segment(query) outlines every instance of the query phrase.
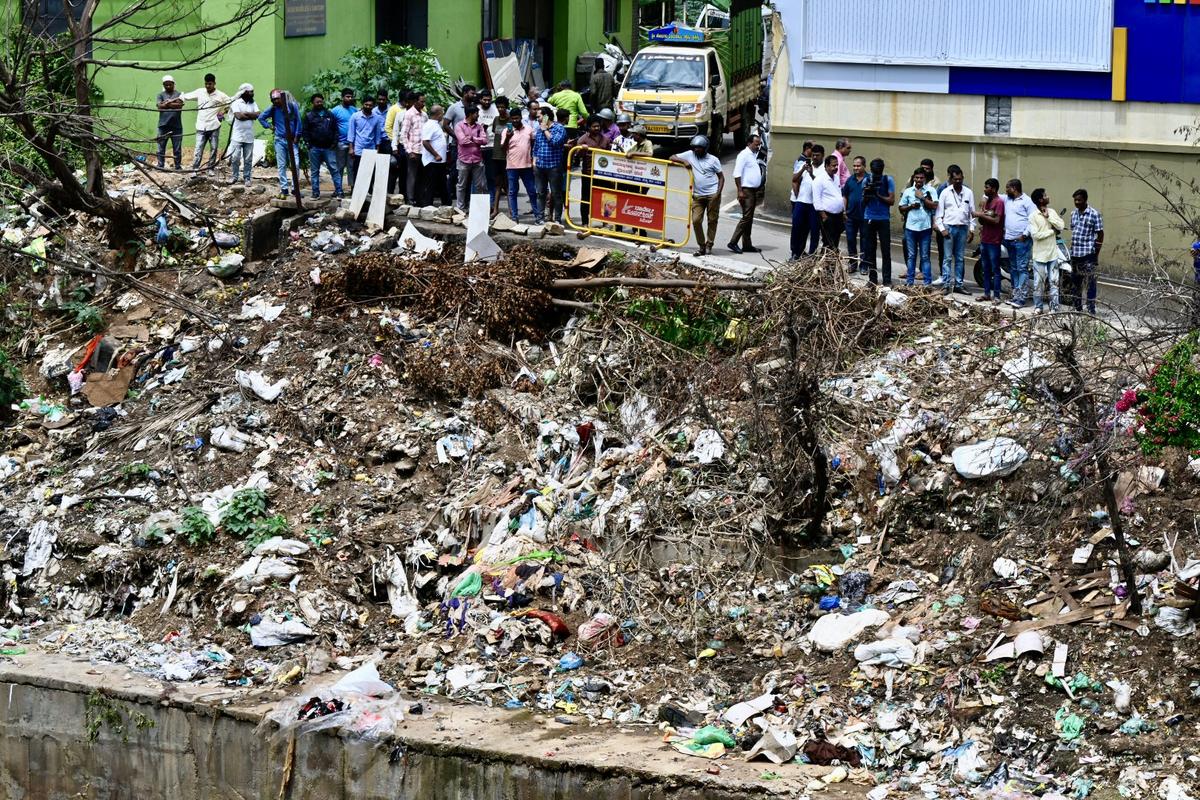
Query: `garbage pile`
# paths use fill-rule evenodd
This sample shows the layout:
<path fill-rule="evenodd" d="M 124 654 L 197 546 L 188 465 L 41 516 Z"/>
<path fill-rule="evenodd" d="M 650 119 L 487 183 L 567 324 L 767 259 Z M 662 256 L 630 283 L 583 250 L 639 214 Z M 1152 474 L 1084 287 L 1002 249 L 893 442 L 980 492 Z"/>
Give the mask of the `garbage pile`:
<path fill-rule="evenodd" d="M 246 687 L 287 686 L 330 670 L 353 670 L 333 692 L 282 703 L 274 722 L 304 732 L 330 726 L 384 738 L 409 708 L 400 696 L 440 695 L 510 709 L 533 709 L 565 724 L 649 726 L 689 759 L 763 759 L 768 776 L 809 764 L 812 793 L 844 780 L 871 786 L 875 800 L 894 794 L 1087 797 L 1103 786 L 1127 796 L 1190 797 L 1196 782 L 1188 744 L 1200 691 L 1194 620 L 1200 541 L 1177 512 L 1195 501 L 1193 480 L 1177 464 L 1128 461 L 1122 485 L 1122 529 L 1137 553 L 1137 588 L 1148 609 L 1136 616 L 1117 564 L 1113 519 L 1087 492 L 1086 466 L 1057 400 L 1052 348 L 997 315 L 956 311 L 935 297 L 853 286 L 818 259 L 778 268 L 765 291 L 748 291 L 664 260 L 515 248 L 491 263 L 462 263 L 462 252 L 331 251 L 330 219 L 295 227 L 280 259 L 226 276 L 192 276 L 180 292 L 220 321 L 130 289 L 112 294 L 101 331 L 48 331 L 36 345 L 37 374 L 2 442 L 4 658 L 28 646 L 119 664 L 160 677 Z M 819 453 L 770 450 L 797 418 L 779 400 L 812 378 L 820 392 L 805 412 Z M 801 505 L 820 520 L 818 534 L 799 538 L 788 514 Z M 827 493 L 808 474 L 818 461 L 828 467 Z"/>

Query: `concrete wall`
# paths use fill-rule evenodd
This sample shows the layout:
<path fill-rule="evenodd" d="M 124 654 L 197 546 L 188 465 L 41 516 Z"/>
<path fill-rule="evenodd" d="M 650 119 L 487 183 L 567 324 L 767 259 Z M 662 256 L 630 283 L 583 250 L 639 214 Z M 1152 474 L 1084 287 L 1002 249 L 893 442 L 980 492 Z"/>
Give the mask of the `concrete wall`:
<path fill-rule="evenodd" d="M 1190 180 L 1196 173 L 1200 149 L 1189 145 L 1176 130 L 1200 119 L 1200 106 L 1012 97 L 1012 127 L 1010 136 L 984 136 L 984 97 L 798 88 L 787 85 L 788 55 L 783 47 L 772 88 L 773 158 L 768 188 L 774 196 L 787 193 L 791 166 L 805 138 L 822 142 L 829 153 L 836 138 L 845 134 L 853 139 L 855 156 L 882 157 L 888 164 L 888 172 L 904 182 L 923 157 L 933 158 L 941 176 L 949 163 L 962 165 L 967 183 L 981 196 L 985 178 L 1021 178 L 1027 192 L 1039 186 L 1049 190 L 1054 208 L 1071 207 L 1071 193 L 1080 186 L 1089 190 L 1092 204 L 1104 214 L 1107 239 L 1101 270 L 1109 272 L 1139 271 L 1145 259 L 1143 243 L 1152 240 L 1161 257 L 1182 260 L 1193 237 L 1171 228 L 1177 220 L 1152 210 L 1163 201 L 1112 159 L 1116 157 L 1145 171 L 1152 164 Z"/>
<path fill-rule="evenodd" d="M 269 706 L 227 689 L 181 684 L 168 686 L 133 675 L 121 668 L 34 654 L 0 669 L 0 797 L 10 800 L 126 800 L 133 798 L 276 800 L 393 800 L 400 797 L 427 800 L 714 800 L 798 796 L 807 782 L 832 768 L 795 765 L 774 768 L 785 778 L 768 782 L 757 780 L 765 765 L 726 758 L 719 778 L 705 774 L 706 761 L 680 755 L 664 747 L 653 731 L 637 736 L 606 726 L 593 731 L 585 724 L 551 729 L 531 716 L 425 699 L 426 713 L 409 717 L 395 739 L 377 745 L 321 734 L 297 737 L 288 772 L 288 742 L 257 725 Z M 838 783 L 820 794 L 827 800 L 863 800 L 866 788 Z M 99 710 L 115 716 L 125 730 L 103 721 L 90 737 L 87 727 Z M 307 698 L 312 686 L 296 690 Z"/>

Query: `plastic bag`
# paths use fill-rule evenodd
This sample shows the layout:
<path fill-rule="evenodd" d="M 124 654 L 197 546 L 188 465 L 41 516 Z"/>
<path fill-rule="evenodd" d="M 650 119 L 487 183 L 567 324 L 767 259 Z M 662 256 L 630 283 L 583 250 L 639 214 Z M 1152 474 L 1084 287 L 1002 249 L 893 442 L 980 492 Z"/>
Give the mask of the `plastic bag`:
<path fill-rule="evenodd" d="M 1005 436 L 992 439 L 956 448 L 951 455 L 956 470 L 960 476 L 968 480 L 1008 476 L 1017 470 L 1028 458 L 1028 452 L 1015 441 Z"/>
<path fill-rule="evenodd" d="M 344 698 L 351 695 L 357 695 L 376 698 L 389 697 L 395 693 L 394 688 L 389 684 L 381 680 L 377 667 L 374 662 L 370 662 L 350 672 L 333 685 L 329 691 L 338 698 Z"/>

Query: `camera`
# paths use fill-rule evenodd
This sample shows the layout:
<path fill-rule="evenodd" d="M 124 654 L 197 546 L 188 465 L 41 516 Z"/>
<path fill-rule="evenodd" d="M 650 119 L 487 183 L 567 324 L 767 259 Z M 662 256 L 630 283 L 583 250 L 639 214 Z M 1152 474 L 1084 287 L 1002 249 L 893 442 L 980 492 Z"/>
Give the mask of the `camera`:
<path fill-rule="evenodd" d="M 883 174 L 868 174 L 863 190 L 863 195 L 865 199 L 878 199 L 881 194 L 887 194 L 887 183 Z"/>

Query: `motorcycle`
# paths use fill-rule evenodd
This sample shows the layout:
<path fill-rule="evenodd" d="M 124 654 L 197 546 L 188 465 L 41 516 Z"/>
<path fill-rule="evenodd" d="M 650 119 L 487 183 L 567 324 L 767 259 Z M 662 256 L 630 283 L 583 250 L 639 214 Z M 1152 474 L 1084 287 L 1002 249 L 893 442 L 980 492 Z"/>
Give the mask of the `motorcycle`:
<path fill-rule="evenodd" d="M 614 37 L 610 37 L 609 42 L 604 45 L 599 57 L 604 65 L 605 70 L 612 74 L 617 87 L 621 86 L 631 64 L 631 58 L 624 50 L 619 41 Z"/>

